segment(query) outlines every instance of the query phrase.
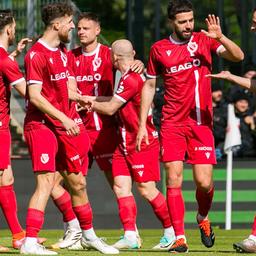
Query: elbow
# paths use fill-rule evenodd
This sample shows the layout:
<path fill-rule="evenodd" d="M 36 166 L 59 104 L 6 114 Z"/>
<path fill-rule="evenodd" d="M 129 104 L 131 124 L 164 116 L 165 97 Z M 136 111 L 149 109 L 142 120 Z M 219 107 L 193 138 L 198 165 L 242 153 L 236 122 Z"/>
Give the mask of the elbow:
<path fill-rule="evenodd" d="M 241 52 L 238 52 L 237 56 L 235 58 L 234 62 L 239 62 L 244 60 L 244 55 L 243 51 L 239 51 Z"/>

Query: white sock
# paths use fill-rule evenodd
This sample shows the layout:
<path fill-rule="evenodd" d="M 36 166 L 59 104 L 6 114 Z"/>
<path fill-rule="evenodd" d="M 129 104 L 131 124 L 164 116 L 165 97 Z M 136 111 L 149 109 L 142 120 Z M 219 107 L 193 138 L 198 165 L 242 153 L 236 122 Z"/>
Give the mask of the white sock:
<path fill-rule="evenodd" d="M 130 241 L 135 242 L 137 241 L 136 232 L 137 231 L 125 231 L 124 236 L 126 238 Z"/>
<path fill-rule="evenodd" d="M 80 226 L 79 222 L 77 218 L 76 218 L 72 220 L 68 222 L 67 221 L 67 225 L 69 229 L 81 230 L 80 227 Z"/>
<path fill-rule="evenodd" d="M 172 238 L 175 237 L 175 233 L 173 227 L 172 226 L 168 228 L 165 228 L 164 231 L 164 236 L 168 238 Z"/>
<path fill-rule="evenodd" d="M 29 247 L 34 245 L 37 244 L 37 238 L 35 237 L 26 237 L 24 242 L 26 246 L 28 246 Z"/>
<path fill-rule="evenodd" d="M 198 213 L 197 216 L 197 222 L 199 223 L 203 221 L 204 220 L 208 219 L 208 216 L 203 216 Z"/>
<path fill-rule="evenodd" d="M 93 228 L 86 230 L 82 230 L 83 237 L 87 239 L 87 240 L 91 240 L 92 241 L 97 239 L 98 238 Z"/>
<path fill-rule="evenodd" d="M 256 241 L 256 236 L 255 236 L 251 234 L 248 238 L 254 241 L 255 243 Z"/>
<path fill-rule="evenodd" d="M 185 235 L 179 235 L 178 237 L 177 235 L 177 240 L 181 238 L 183 238 L 186 244 L 186 239 Z"/>

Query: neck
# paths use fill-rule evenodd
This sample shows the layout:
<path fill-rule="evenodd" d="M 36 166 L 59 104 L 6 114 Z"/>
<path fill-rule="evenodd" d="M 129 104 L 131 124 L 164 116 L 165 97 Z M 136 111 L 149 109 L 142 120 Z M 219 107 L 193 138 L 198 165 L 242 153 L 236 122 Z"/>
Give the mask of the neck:
<path fill-rule="evenodd" d="M 60 40 L 57 35 L 56 33 L 51 30 L 46 30 L 43 35 L 41 39 L 50 47 L 53 48 L 57 48 L 60 44 Z"/>
<path fill-rule="evenodd" d="M 131 60 L 125 60 L 121 61 L 120 59 L 119 63 L 119 67 L 118 68 L 122 75 L 126 73 L 129 69 L 133 61 Z"/>
<path fill-rule="evenodd" d="M 174 40 L 180 43 L 185 43 L 189 41 L 191 39 L 184 40 L 186 39 L 182 40 L 178 37 L 177 38 L 177 34 L 176 33 L 172 33 L 171 36 Z"/>
<path fill-rule="evenodd" d="M 8 40 L 3 39 L 5 38 L 0 38 L 0 45 L 3 46 L 6 51 L 7 51 L 8 47 L 9 47 Z"/>
<path fill-rule="evenodd" d="M 98 44 L 97 40 L 95 41 L 94 42 L 87 45 L 83 44 L 82 43 L 82 48 L 84 52 L 89 53 L 93 51 L 97 48 Z"/>

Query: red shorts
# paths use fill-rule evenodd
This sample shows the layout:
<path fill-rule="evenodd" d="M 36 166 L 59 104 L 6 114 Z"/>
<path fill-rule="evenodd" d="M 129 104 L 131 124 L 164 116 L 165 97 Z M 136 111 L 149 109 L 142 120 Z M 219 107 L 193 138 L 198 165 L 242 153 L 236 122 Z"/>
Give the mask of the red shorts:
<path fill-rule="evenodd" d="M 216 164 L 216 160 L 214 144 L 214 139 L 212 131 L 208 126 L 202 126 L 204 125 L 196 126 L 173 126 L 162 124 L 161 129 L 160 137 L 161 141 L 161 154 L 163 162 L 184 161 L 186 156 L 186 162 L 190 164 Z"/>
<path fill-rule="evenodd" d="M 36 125 L 25 125 L 24 134 L 25 139 L 28 145 L 30 153 L 34 172 L 41 171 L 49 171 L 53 172 L 56 170 L 55 159 L 57 153 L 58 147 L 57 139 L 55 135 L 49 128 L 42 124 Z"/>
<path fill-rule="evenodd" d="M 73 172 L 77 173 L 81 171 L 85 177 L 86 174 L 87 176 L 88 166 L 88 158 L 89 142 L 89 138 L 86 131 L 84 130 L 80 130 L 80 134 L 78 136 L 58 135 L 57 134 L 58 148 L 58 152 L 56 158 L 56 170 L 61 171 L 67 170 L 69 172 Z"/>
<path fill-rule="evenodd" d="M 136 151 L 129 155 L 125 155 L 121 152 L 119 148 L 117 148 L 113 156 L 113 167 L 112 171 L 113 173 L 113 177 L 120 176 L 131 176 L 134 181 L 140 183 L 151 181 L 159 181 L 160 179 L 159 151 L 159 146 L 158 142 L 144 150 L 139 152 Z"/>
<path fill-rule="evenodd" d="M 112 170 L 112 157 L 115 150 L 117 146 L 118 140 L 117 131 L 116 127 L 110 127 L 110 128 L 99 130 L 101 131 L 88 131 L 88 133 L 90 140 L 90 144 L 91 144 L 89 152 L 89 163 L 90 161 L 89 168 L 90 168 L 94 159 L 95 159 L 98 165 L 101 170 L 106 171 Z"/>
<path fill-rule="evenodd" d="M 89 139 L 87 134 L 85 130 L 81 130 L 81 133 L 77 136 L 73 136 L 56 134 L 50 129 L 46 126 L 42 124 L 36 125 L 29 125 L 25 127 L 24 135 L 28 145 L 31 156 L 33 168 L 34 172 L 41 171 L 50 171 L 52 172 L 56 170 L 61 171 L 66 170 L 69 172 L 78 172 L 82 171 L 85 176 L 87 172 L 88 160 L 88 156 L 87 156 L 89 145 Z"/>
<path fill-rule="evenodd" d="M 10 131 L 7 127 L 6 129 L 0 129 L 0 139 L 1 143 L 0 150 L 0 170 L 2 170 L 7 169 L 10 164 L 10 156 L 11 138 Z"/>

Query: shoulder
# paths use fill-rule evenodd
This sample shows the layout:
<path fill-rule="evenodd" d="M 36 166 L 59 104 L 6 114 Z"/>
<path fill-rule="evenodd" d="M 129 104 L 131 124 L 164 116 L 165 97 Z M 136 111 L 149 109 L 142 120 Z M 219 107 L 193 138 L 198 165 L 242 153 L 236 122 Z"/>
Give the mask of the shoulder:
<path fill-rule="evenodd" d="M 68 55 L 71 56 L 77 57 L 78 56 L 82 54 L 82 48 L 80 47 L 78 47 L 73 49 L 69 51 L 68 50 Z"/>

